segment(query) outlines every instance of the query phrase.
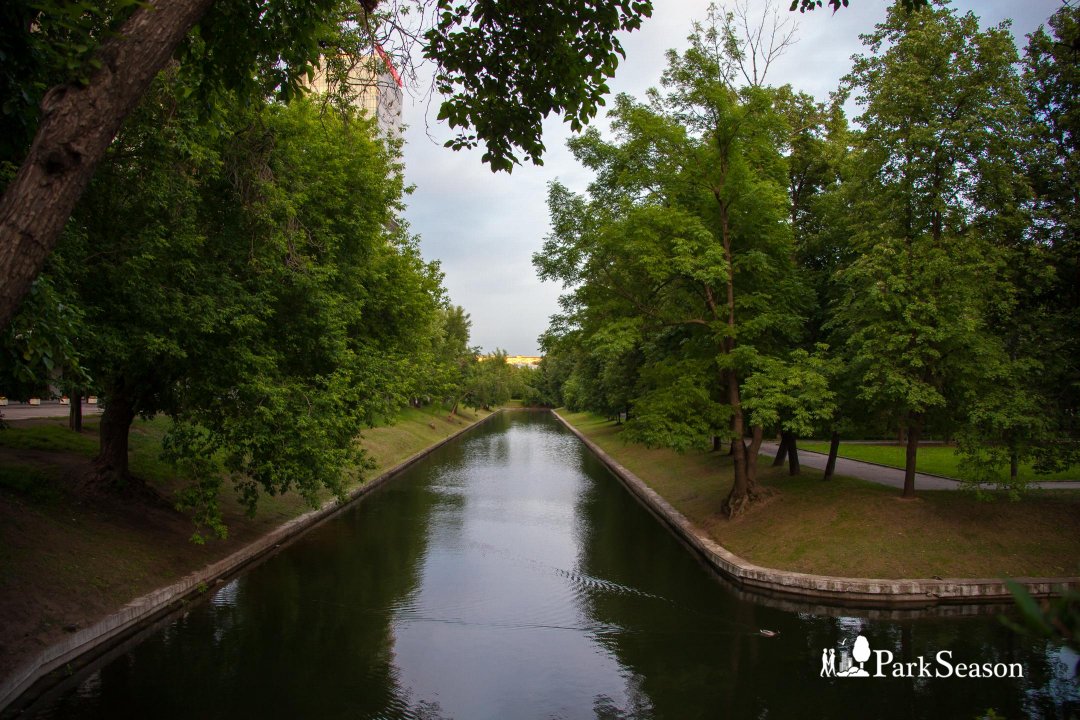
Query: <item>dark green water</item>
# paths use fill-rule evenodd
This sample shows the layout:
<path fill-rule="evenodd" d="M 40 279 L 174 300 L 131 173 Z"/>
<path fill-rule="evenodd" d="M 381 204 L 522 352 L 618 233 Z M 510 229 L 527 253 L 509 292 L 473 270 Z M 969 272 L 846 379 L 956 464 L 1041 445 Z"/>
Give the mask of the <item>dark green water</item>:
<path fill-rule="evenodd" d="M 573 436 L 547 414 L 517 413 L 497 417 L 426 459 L 360 504 L 214 592 L 208 599 L 112 654 L 36 704 L 26 715 L 53 718 L 678 718 L 976 718 L 992 708 L 1002 717 L 1070 717 L 1080 713 L 1077 690 L 1061 650 L 1014 636 L 985 611 L 949 609 L 950 616 L 830 609 L 742 596 L 702 567 Z M 954 662 L 1022 663 L 1023 679 L 821 677 L 822 649 L 850 647 L 860 633 L 876 648 L 910 661 L 948 649 Z M 765 638 L 760 628 L 780 633 Z"/>

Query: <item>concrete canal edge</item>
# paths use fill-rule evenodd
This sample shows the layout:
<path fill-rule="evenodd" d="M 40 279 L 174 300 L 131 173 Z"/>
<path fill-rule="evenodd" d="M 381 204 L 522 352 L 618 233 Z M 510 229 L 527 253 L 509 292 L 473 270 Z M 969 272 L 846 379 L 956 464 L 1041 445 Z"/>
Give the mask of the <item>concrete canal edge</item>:
<path fill-rule="evenodd" d="M 558 413 L 553 411 L 556 418 L 582 441 L 620 480 L 637 498 L 718 573 L 741 587 L 770 594 L 811 599 L 839 605 L 877 607 L 883 606 L 928 607 L 945 603 L 981 603 L 1012 602 L 1012 596 L 1003 580 L 962 578 L 930 579 L 884 579 L 835 577 L 785 571 L 757 566 L 730 552 L 711 539 L 657 493 L 594 443 Z M 1080 577 L 1058 578 L 1014 578 L 1015 582 L 1026 588 L 1035 598 L 1059 594 L 1064 588 L 1080 589 Z"/>
<path fill-rule="evenodd" d="M 473 423 L 457 430 L 438 442 L 418 452 L 351 491 L 346 502 L 329 501 L 319 508 L 288 521 L 255 541 L 225 558 L 188 575 L 177 582 L 137 598 L 112 615 L 47 648 L 17 669 L 0 683 L 0 712 L 47 675 L 72 663 L 89 662 L 112 646 L 158 618 L 180 607 L 183 602 L 205 592 L 223 578 L 233 575 L 249 564 L 268 555 L 303 533 L 344 510 L 440 447 L 488 421 L 504 411 L 500 409 Z"/>

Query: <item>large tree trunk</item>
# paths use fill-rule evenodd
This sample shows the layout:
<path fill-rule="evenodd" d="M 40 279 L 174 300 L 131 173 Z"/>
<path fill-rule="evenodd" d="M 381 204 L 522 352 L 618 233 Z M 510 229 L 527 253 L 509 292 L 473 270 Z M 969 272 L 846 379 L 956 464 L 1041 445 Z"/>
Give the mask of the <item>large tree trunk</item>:
<path fill-rule="evenodd" d="M 797 435 L 793 432 L 788 432 L 788 446 L 789 476 L 795 476 L 800 474 L 800 465 L 797 446 Z"/>
<path fill-rule="evenodd" d="M 735 449 L 734 445 L 736 441 L 734 434 L 732 439 L 729 444 L 727 455 L 730 457 L 735 455 Z M 729 430 L 734 431 L 734 416 L 729 421 Z M 741 441 L 741 438 L 738 440 Z"/>
<path fill-rule="evenodd" d="M 71 392 L 69 412 L 69 429 L 75 432 L 82 432 L 82 397 L 81 392 Z"/>
<path fill-rule="evenodd" d="M 746 446 L 743 440 L 743 435 L 745 430 L 741 407 L 733 403 L 733 410 L 736 420 L 735 424 L 737 435 L 734 442 L 733 449 L 734 482 L 731 490 L 723 505 L 723 511 L 729 517 L 735 517 L 745 511 L 748 506 L 752 501 L 754 493 L 754 488 L 748 473 L 748 455 Z M 737 386 L 737 380 L 729 380 L 729 386 Z M 728 371 L 731 376 L 735 375 L 734 371 Z"/>
<path fill-rule="evenodd" d="M 113 37 L 105 42 L 95 56 L 100 63 L 85 86 L 75 83 L 55 86 L 43 97 L 41 120 L 26 159 L 0 199 L 0 327 L 6 327 L 54 247 L 74 207 L 123 122 L 148 89 L 155 75 L 171 58 L 181 40 L 212 4 L 213 0 L 152 0 L 138 9 Z"/>
<path fill-rule="evenodd" d="M 915 495 L 915 479 L 918 445 L 921 434 L 921 417 L 913 413 L 908 419 L 904 486 L 902 497 L 908 499 L 913 499 Z"/>
<path fill-rule="evenodd" d="M 829 454 L 823 478 L 823 480 L 828 480 L 832 479 L 835 469 L 840 441 L 840 435 L 838 431 L 833 430 L 831 438 Z"/>
<path fill-rule="evenodd" d="M 107 398 L 100 425 L 100 445 L 99 454 L 94 462 L 99 478 L 113 485 L 123 485 L 129 480 L 128 443 L 130 428 L 135 416 L 134 406 L 129 399 L 118 393 Z"/>
<path fill-rule="evenodd" d="M 780 441 L 777 452 L 772 464 L 772 467 L 777 467 L 782 465 L 785 461 L 787 457 L 788 451 L 789 434 L 785 432 L 782 432 Z"/>

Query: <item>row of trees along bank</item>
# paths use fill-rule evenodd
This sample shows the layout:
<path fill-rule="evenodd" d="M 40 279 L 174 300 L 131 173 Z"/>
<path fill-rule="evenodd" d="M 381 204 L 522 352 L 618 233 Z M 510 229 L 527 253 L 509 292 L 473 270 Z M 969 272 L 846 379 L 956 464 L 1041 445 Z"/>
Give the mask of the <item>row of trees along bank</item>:
<path fill-rule="evenodd" d="M 316 101 L 245 103 L 228 94 L 216 97 L 212 123 L 202 118 L 185 69 L 177 68 L 161 75 L 114 141 L 29 298 L 5 336 L 0 375 L 2 386 L 36 389 L 55 381 L 71 393 L 94 391 L 103 397 L 99 452 L 92 481 L 112 489 L 138 487 L 128 468 L 128 436 L 134 417 L 166 413 L 174 420 L 165 442 L 165 455 L 193 480 L 179 502 L 202 525 L 223 534 L 217 500 L 224 482 L 231 480 L 252 512 L 261 493 L 298 492 L 312 502 L 323 487 L 340 495 L 365 466 L 359 433 L 412 401 L 487 406 L 503 399 L 490 378 L 506 362 L 479 363 L 469 340 L 469 315 L 446 301 L 437 264 L 424 261 L 400 216 L 403 186 L 396 148 L 376 135 L 373 123 L 346 107 L 328 111 Z"/>
<path fill-rule="evenodd" d="M 444 94 L 439 116 L 455 128 L 454 149 L 485 145 L 484 161 L 498 171 L 541 156 L 540 122 L 553 111 L 579 127 L 594 116 L 622 54 L 618 33 L 632 31 L 652 12 L 649 0 L 465 4 L 452 8 L 427 0 L 413 7 L 348 0 L 229 2 L 222 0 L 160 0 L 156 3 L 13 0 L 0 9 L 0 188 L 0 383 L 19 392 L 56 384 L 71 395 L 91 391 L 102 396 L 101 447 L 90 482 L 107 490 L 138 488 L 128 469 L 128 434 L 134 417 L 166 413 L 173 419 L 164 452 L 193 482 L 181 500 L 200 524 L 222 533 L 217 493 L 229 481 L 250 509 L 262 494 L 296 491 L 313 502 L 320 488 L 340 493 L 365 465 L 358 433 L 410 401 L 490 406 L 510 392 L 504 354 L 481 363 L 469 342 L 469 317 L 446 301 L 438 265 L 424 261 L 400 216 L 404 191 L 397 145 L 375 137 L 372 123 L 351 109 L 346 69 L 388 49 L 407 79 L 414 73 L 408 59 L 423 54 L 437 65 L 434 89 Z M 305 99 L 305 88 L 320 65 L 329 81 L 329 97 Z M 535 64 L 536 53 L 561 58 L 560 63 Z"/>
<path fill-rule="evenodd" d="M 1038 469 L 1066 466 L 1076 460 L 1080 379 L 1080 263 L 1078 259 L 1077 49 L 1079 9 L 1065 4 L 1029 40 L 1021 60 L 1007 24 L 982 30 L 974 14 L 959 15 L 940 2 L 915 13 L 896 7 L 864 41 L 865 48 L 828 104 L 789 87 L 764 84 L 769 62 L 787 38 L 751 47 L 735 18 L 712 9 L 682 52 L 670 51 L 661 86 L 642 100 L 620 95 L 610 115 L 613 139 L 593 130 L 569 143 L 573 153 L 596 177 L 584 195 L 555 183 L 548 194 L 553 231 L 533 261 L 542 279 L 561 281 L 568 290 L 542 341 L 546 354 L 538 382 L 549 403 L 627 416 L 626 436 L 651 445 L 681 449 L 729 438 L 736 480 L 723 509 L 734 516 L 755 499 L 757 458 L 764 437 L 781 431 L 787 440 L 818 433 L 876 435 L 899 429 L 908 442 L 904 497 L 913 497 L 917 442 L 929 432 L 958 439 L 969 477 L 1017 486 L 1017 463 L 1034 460 Z M 862 111 L 850 127 L 842 105 L 852 95 Z"/>

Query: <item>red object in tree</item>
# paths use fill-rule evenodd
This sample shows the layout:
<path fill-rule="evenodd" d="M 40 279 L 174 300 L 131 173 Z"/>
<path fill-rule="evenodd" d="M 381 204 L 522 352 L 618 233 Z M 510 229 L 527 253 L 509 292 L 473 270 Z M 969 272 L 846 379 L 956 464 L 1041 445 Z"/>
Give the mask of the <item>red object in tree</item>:
<path fill-rule="evenodd" d="M 403 87 L 403 82 L 398 73 L 393 65 L 389 56 L 380 44 L 376 43 L 374 48 L 384 62 L 386 66 L 399 88 Z"/>

